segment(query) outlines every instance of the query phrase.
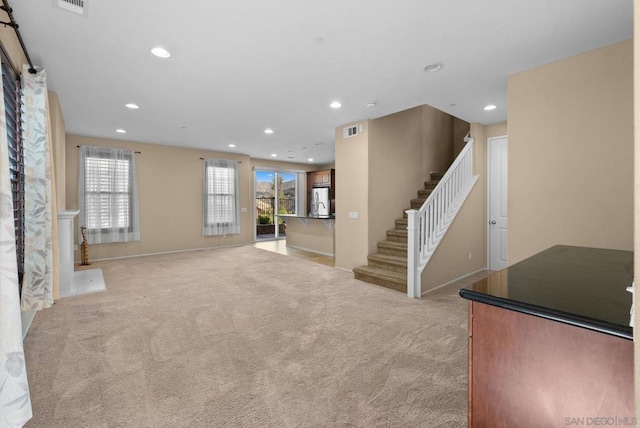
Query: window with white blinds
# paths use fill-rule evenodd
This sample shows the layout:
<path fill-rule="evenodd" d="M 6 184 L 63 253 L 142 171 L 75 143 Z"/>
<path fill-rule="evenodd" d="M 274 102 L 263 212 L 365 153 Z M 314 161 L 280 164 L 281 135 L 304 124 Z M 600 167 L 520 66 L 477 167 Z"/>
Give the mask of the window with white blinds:
<path fill-rule="evenodd" d="M 21 86 L 19 76 L 14 70 L 3 49 L 0 49 L 0 54 L 6 123 L 6 129 L 9 153 L 9 168 L 14 210 L 13 215 L 15 228 L 17 260 L 19 278 L 21 283 L 24 271 L 24 170 L 22 136 L 22 119 Z"/>
<path fill-rule="evenodd" d="M 203 235 L 219 235 L 240 233 L 239 215 L 238 178 L 238 162 L 234 161 L 214 159 L 204 159 L 204 190 Z"/>
<path fill-rule="evenodd" d="M 99 147 L 81 146 L 80 151 L 80 207 L 79 226 L 87 227 L 87 239 L 89 243 L 125 242 L 139 239 L 139 233 L 137 215 L 137 187 L 135 177 L 135 157 L 132 151 Z"/>
<path fill-rule="evenodd" d="M 99 157 L 86 157 L 86 169 L 91 173 L 87 175 L 85 184 L 86 206 L 87 211 L 86 220 L 86 227 L 90 230 L 97 229 L 130 228 L 131 197 L 132 197 L 130 182 L 130 159 L 110 159 Z"/>

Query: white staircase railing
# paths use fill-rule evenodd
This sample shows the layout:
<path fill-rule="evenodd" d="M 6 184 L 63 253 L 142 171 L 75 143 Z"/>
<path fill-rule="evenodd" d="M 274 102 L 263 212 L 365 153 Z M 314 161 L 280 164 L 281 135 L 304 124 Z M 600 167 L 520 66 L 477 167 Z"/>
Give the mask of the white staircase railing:
<path fill-rule="evenodd" d="M 408 221 L 407 262 L 407 293 L 409 298 L 421 298 L 421 274 L 460 208 L 478 179 L 478 175 L 473 175 L 473 163 L 474 159 L 473 146 L 474 142 L 473 138 L 464 138 L 468 142 L 419 210 L 407 210 Z"/>

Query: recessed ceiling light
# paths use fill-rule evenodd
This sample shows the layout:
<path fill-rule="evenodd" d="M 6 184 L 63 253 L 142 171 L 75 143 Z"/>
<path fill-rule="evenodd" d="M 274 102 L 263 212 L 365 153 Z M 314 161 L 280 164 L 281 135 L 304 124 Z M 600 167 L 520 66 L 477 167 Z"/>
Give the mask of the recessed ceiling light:
<path fill-rule="evenodd" d="M 330 106 L 331 108 L 336 109 L 340 108 L 342 105 L 339 101 L 335 101 L 330 104 Z"/>
<path fill-rule="evenodd" d="M 489 111 L 494 110 L 498 107 L 495 105 L 491 104 L 484 107 L 485 112 L 486 111 Z"/>
<path fill-rule="evenodd" d="M 369 102 L 371 103 L 367 103 L 366 106 L 368 108 L 372 108 L 376 107 L 377 104 L 374 102 Z"/>
<path fill-rule="evenodd" d="M 264 133 L 268 134 L 272 134 L 275 132 L 272 129 L 268 128 L 264 130 Z"/>
<path fill-rule="evenodd" d="M 309 163 L 310 162 L 313 162 L 315 160 L 312 158 L 308 158 Z"/>
<path fill-rule="evenodd" d="M 236 147 L 236 145 L 232 143 L 227 145 L 229 146 L 227 147 L 234 148 Z"/>
<path fill-rule="evenodd" d="M 130 109 L 139 109 L 139 106 L 137 104 L 133 103 L 129 103 L 125 104 L 126 107 Z"/>
<path fill-rule="evenodd" d="M 272 152 L 271 157 L 277 157 L 277 154 L 273 153 Z"/>
<path fill-rule="evenodd" d="M 119 133 L 123 134 L 127 132 L 126 130 L 122 129 L 117 129 L 116 132 Z"/>
<path fill-rule="evenodd" d="M 441 63 L 432 63 L 434 64 L 430 64 L 424 67 L 424 71 L 427 72 L 435 72 L 439 71 L 443 68 L 443 64 Z"/>
<path fill-rule="evenodd" d="M 151 53 L 156 56 L 160 58 L 168 58 L 172 55 L 169 51 L 162 47 L 157 46 L 151 49 Z"/>

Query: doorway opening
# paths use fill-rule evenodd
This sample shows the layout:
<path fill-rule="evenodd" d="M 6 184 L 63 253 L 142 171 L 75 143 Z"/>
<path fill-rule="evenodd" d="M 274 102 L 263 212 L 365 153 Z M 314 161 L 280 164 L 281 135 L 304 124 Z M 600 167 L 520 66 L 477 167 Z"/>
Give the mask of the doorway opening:
<path fill-rule="evenodd" d="M 286 229 L 287 215 L 296 215 L 298 211 L 298 201 L 300 196 L 299 187 L 299 173 L 273 170 L 255 170 L 255 178 L 254 182 L 255 192 L 255 241 L 283 239 L 286 237 Z"/>

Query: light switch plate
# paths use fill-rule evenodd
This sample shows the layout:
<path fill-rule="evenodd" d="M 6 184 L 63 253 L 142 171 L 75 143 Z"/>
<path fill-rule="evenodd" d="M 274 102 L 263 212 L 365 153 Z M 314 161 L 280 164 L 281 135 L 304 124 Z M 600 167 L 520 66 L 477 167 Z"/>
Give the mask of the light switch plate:
<path fill-rule="evenodd" d="M 358 217 L 358 212 L 356 211 L 351 211 L 348 213 L 348 217 L 351 219 L 357 219 Z"/>

